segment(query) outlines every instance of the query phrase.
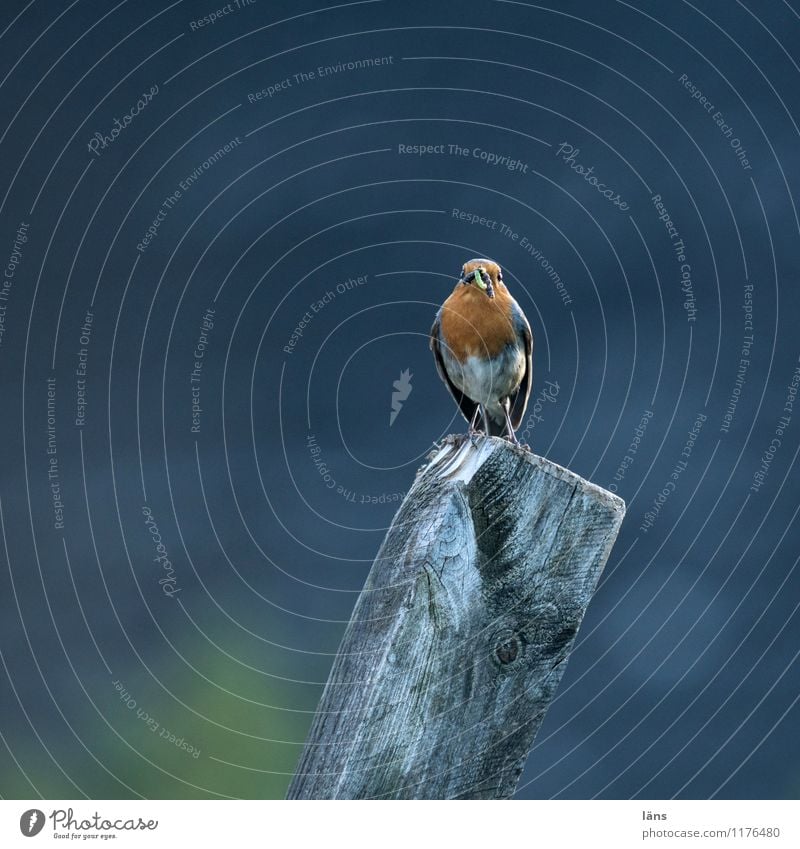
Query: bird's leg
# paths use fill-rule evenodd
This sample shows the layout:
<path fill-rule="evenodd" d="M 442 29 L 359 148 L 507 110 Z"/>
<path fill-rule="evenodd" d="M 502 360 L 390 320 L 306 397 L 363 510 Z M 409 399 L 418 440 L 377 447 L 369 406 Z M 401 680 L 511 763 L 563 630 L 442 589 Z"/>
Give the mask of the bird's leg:
<path fill-rule="evenodd" d="M 474 448 L 477 437 L 482 435 L 476 426 L 479 415 L 482 407 L 478 404 L 476 407 L 468 428 L 468 437 Z"/>
<path fill-rule="evenodd" d="M 506 427 L 508 434 L 508 438 L 515 446 L 522 446 L 517 438 L 510 418 L 509 409 L 509 399 L 506 397 L 500 402 L 505 416 Z"/>
<path fill-rule="evenodd" d="M 468 434 L 471 436 L 477 434 L 476 425 L 479 413 L 480 413 L 480 405 L 476 405 L 475 411 L 469 423 L 468 430 Z"/>
<path fill-rule="evenodd" d="M 486 435 L 489 436 L 491 433 L 488 411 L 484 405 L 479 405 L 482 411 L 484 424 L 484 430 Z"/>

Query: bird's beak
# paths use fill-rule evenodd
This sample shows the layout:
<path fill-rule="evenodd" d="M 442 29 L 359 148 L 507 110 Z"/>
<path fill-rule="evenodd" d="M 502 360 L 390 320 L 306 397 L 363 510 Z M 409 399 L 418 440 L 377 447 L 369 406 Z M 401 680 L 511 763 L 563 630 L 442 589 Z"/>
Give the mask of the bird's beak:
<path fill-rule="evenodd" d="M 489 298 L 494 298 L 494 291 L 491 279 L 487 272 L 482 268 L 477 268 L 461 278 L 458 282 L 462 285 L 467 285 L 474 282 L 478 288 L 485 292 Z"/>
<path fill-rule="evenodd" d="M 475 269 L 468 275 L 464 278 L 464 282 L 468 283 L 473 280 L 478 288 L 484 291 L 489 298 L 494 298 L 494 291 L 491 278 L 486 270 L 481 267 Z"/>

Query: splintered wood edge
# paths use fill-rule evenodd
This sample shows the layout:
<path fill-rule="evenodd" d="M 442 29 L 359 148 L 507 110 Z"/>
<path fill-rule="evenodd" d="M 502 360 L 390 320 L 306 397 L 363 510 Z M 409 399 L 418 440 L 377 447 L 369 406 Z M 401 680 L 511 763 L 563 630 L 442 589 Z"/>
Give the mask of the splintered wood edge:
<path fill-rule="evenodd" d="M 473 442 L 462 435 L 449 435 L 429 454 L 430 462 L 418 471 L 416 483 L 432 474 L 440 478 L 468 483 L 490 456 L 497 451 L 508 451 L 545 473 L 579 488 L 604 504 L 613 512 L 624 516 L 626 506 L 623 499 L 600 486 L 587 480 L 566 468 L 546 458 L 514 445 L 503 438 L 480 436 Z"/>

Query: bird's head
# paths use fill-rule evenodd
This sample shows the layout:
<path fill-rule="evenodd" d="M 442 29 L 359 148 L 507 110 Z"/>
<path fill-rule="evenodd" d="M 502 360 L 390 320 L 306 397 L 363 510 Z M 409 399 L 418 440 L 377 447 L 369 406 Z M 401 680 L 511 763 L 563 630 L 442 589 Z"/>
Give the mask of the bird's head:
<path fill-rule="evenodd" d="M 465 263 L 461 271 L 459 285 L 471 285 L 484 292 L 490 299 L 495 297 L 496 290 L 503 286 L 502 271 L 498 264 L 491 260 L 483 258 L 476 258 Z"/>

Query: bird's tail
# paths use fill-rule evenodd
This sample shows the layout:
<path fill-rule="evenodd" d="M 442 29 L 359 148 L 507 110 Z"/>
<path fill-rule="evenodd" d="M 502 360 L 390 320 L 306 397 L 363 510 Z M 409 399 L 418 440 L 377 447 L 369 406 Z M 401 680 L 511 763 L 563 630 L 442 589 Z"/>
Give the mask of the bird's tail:
<path fill-rule="evenodd" d="M 501 437 L 506 433 L 506 428 L 504 419 L 495 419 L 489 412 L 485 418 L 485 424 L 487 428 L 488 435 Z"/>

